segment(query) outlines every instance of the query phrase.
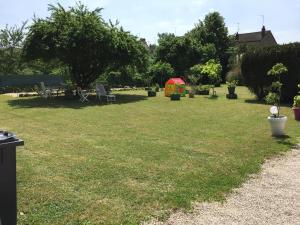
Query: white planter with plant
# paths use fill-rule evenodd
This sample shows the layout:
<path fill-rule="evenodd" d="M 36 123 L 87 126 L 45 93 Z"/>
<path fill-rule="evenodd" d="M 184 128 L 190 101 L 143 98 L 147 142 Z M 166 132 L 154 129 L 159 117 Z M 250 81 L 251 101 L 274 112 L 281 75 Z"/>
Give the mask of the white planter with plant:
<path fill-rule="evenodd" d="M 194 75 L 189 75 L 188 78 L 191 86 L 190 87 L 189 96 L 190 98 L 194 98 L 194 97 L 196 93 L 196 86 L 198 81 L 198 77 Z"/>
<path fill-rule="evenodd" d="M 270 110 L 271 113 L 275 113 L 273 115 L 268 117 L 268 120 L 270 124 L 271 128 L 272 136 L 278 137 L 279 136 L 284 136 L 285 134 L 285 128 L 287 120 L 287 118 L 288 117 L 277 114 L 278 111 L 276 106 L 272 106 Z"/>
<path fill-rule="evenodd" d="M 285 128 L 287 120 L 286 116 L 280 114 L 280 110 L 281 90 L 282 84 L 280 78 L 281 75 L 287 73 L 288 69 L 281 63 L 279 63 L 272 67 L 272 68 L 268 73 L 269 76 L 273 76 L 277 78 L 277 81 L 272 83 L 271 88 L 270 86 L 270 91 L 266 98 L 266 102 L 273 105 L 270 110 L 270 111 L 272 115 L 268 117 L 268 121 L 269 121 L 271 127 L 271 131 L 273 136 L 281 136 L 285 135 Z"/>

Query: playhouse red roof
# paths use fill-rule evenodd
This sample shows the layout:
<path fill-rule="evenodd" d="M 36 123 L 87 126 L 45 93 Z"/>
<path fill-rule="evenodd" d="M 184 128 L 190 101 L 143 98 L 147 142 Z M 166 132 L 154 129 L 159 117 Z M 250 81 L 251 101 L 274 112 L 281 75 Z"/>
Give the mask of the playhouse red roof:
<path fill-rule="evenodd" d="M 168 80 L 167 83 L 168 84 L 183 84 L 184 86 L 185 82 L 180 78 L 172 78 Z"/>

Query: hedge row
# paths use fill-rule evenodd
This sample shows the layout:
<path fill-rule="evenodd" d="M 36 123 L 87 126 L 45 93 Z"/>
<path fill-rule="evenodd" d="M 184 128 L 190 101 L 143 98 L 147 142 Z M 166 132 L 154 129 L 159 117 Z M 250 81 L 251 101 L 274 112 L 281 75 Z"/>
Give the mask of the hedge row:
<path fill-rule="evenodd" d="M 241 68 L 244 81 L 246 86 L 256 95 L 258 99 L 263 99 L 267 95 L 269 87 L 274 80 L 274 78 L 267 75 L 267 72 L 277 63 L 283 63 L 289 70 L 288 74 L 282 75 L 282 81 L 283 85 L 282 90 L 282 100 L 285 102 L 291 102 L 298 91 L 297 86 L 300 82 L 300 43 L 293 43 L 291 44 L 281 45 L 270 47 L 260 48 L 256 48 L 248 49 L 246 53 L 242 57 L 242 61 Z"/>
<path fill-rule="evenodd" d="M 39 82 L 44 82 L 46 86 L 53 87 L 60 86 L 64 82 L 63 81 L 62 77 L 58 76 L 50 75 L 6 75 L 0 74 L 0 93 L 22 92 L 31 92 L 34 87 L 34 85 L 41 83 Z"/>

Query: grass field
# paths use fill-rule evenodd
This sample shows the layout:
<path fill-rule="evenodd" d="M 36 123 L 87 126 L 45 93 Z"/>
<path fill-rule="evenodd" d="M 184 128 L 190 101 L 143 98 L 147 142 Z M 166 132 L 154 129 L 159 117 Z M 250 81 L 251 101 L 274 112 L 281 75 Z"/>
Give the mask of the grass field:
<path fill-rule="evenodd" d="M 145 91 L 125 92 L 119 93 L 117 104 L 101 105 L 94 101 L 84 105 L 77 100 L 28 98 L 18 99 L 4 96 L 0 96 L 1 118 L 1 129 L 15 131 L 25 142 L 25 147 L 19 149 L 17 157 L 18 204 L 19 218 L 18 224 L 58 224 L 82 225 L 99 224 L 137 224 L 154 216 L 162 218 L 172 210 L 180 208 L 189 209 L 193 201 L 202 201 L 223 200 L 225 194 L 241 184 L 251 173 L 256 173 L 265 159 L 271 156 L 289 150 L 297 141 L 299 126 L 293 119 L 291 108 L 285 107 L 281 111 L 290 118 L 287 125 L 287 137 L 279 139 L 271 137 L 267 119 L 269 106 L 256 102 L 246 88 L 238 87 L 237 92 L 240 98 L 236 100 L 227 100 L 225 96 L 226 88 L 217 88 L 219 98 L 215 99 L 197 95 L 195 99 L 184 98 L 179 102 L 172 102 L 161 93 L 158 97 L 147 99 Z"/>

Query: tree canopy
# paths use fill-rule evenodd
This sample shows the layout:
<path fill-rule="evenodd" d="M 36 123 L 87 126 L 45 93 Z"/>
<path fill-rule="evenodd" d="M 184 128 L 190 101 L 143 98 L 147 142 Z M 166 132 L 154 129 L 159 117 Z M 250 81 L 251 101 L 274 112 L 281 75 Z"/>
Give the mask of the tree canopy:
<path fill-rule="evenodd" d="M 150 76 L 153 77 L 154 82 L 159 84 L 162 88 L 164 85 L 167 81 L 169 79 L 175 75 L 174 69 L 172 67 L 169 63 L 159 62 L 156 63 L 150 66 L 149 71 Z"/>
<path fill-rule="evenodd" d="M 165 34 L 159 34 L 158 46 L 156 52 L 157 61 L 165 62 L 171 64 L 178 76 L 182 76 L 188 68 L 197 63 L 201 57 L 201 50 L 198 45 L 188 38 L 182 37 L 178 37 L 173 34 L 163 33 Z"/>
<path fill-rule="evenodd" d="M 29 60 L 41 59 L 47 62 L 54 60 L 58 60 L 68 67 L 73 83 L 82 88 L 86 88 L 110 67 L 122 67 L 130 64 L 142 70 L 148 59 L 147 57 L 148 51 L 134 36 L 120 28 L 111 24 L 106 23 L 101 16 L 101 7 L 91 11 L 79 2 L 75 7 L 71 7 L 66 9 L 60 5 L 50 5 L 49 9 L 51 16 L 45 19 L 38 18 L 34 20 L 34 23 L 30 26 L 28 35 L 25 42 L 24 51 L 25 58 Z"/>
<path fill-rule="evenodd" d="M 25 35 L 24 29 L 25 29 L 26 22 L 24 22 L 21 27 L 15 26 L 11 27 L 7 26 L 3 29 L 0 30 L 0 73 L 7 74 L 18 73 L 22 68 L 21 53 L 24 41 Z"/>
<path fill-rule="evenodd" d="M 208 14 L 204 20 L 195 25 L 194 29 L 182 36 L 166 33 L 159 34 L 158 44 L 148 46 L 145 39 L 139 39 L 125 30 L 117 23 L 107 22 L 101 17 L 102 8 L 97 8 L 92 11 L 82 4 L 78 3 L 73 7 L 65 8 L 59 4 L 55 5 L 49 5 L 50 16 L 46 18 L 34 18 L 33 23 L 29 28 L 27 34 L 23 33 L 26 26 L 7 28 L 0 31 L 0 73 L 24 73 L 62 74 L 76 85 L 82 88 L 88 88 L 94 81 L 98 79 L 112 85 L 144 85 L 148 76 L 153 76 L 153 81 L 162 85 L 170 76 L 186 76 L 192 73 L 199 77 L 197 65 L 204 64 L 212 58 L 222 64 L 222 75 L 224 75 L 228 66 L 229 54 L 233 55 L 230 47 L 232 43 L 229 38 L 227 29 L 222 16 L 216 12 Z"/>
<path fill-rule="evenodd" d="M 221 77 L 222 67 L 220 63 L 213 59 L 211 60 L 210 60 L 203 65 L 200 66 L 201 74 L 202 76 L 206 76 L 208 79 L 210 83 L 210 84 L 215 85 L 220 81 Z"/>
<path fill-rule="evenodd" d="M 230 39 L 228 35 L 228 30 L 225 24 L 224 19 L 218 12 L 213 12 L 206 15 L 204 21 L 200 21 L 196 25 L 194 29 L 187 33 L 187 37 L 188 36 L 197 42 L 202 44 L 204 46 L 209 44 L 214 46 L 216 51 L 216 57 L 220 62 L 222 66 L 223 72 L 222 70 L 224 76 L 227 71 L 228 62 L 230 55 L 229 51 L 231 44 Z M 214 59 L 212 56 L 210 59 Z"/>
<path fill-rule="evenodd" d="M 173 34 L 164 33 L 159 35 L 158 45 L 156 49 L 156 61 L 168 62 L 174 69 L 177 74 L 184 76 L 193 65 L 205 63 L 211 59 L 219 60 L 223 68 L 222 73 L 224 78 L 227 71 L 228 61 L 230 55 L 229 51 L 231 44 L 228 34 L 228 30 L 224 22 L 224 18 L 217 12 L 211 13 L 205 16 L 204 22 L 200 21 L 191 31 L 180 37 Z"/>
<path fill-rule="evenodd" d="M 179 37 L 172 34 L 162 33 L 164 34 L 159 34 L 158 46 L 156 49 L 156 61 L 159 61 L 168 63 L 174 68 L 176 75 L 184 76 L 187 71 L 194 65 L 200 63 L 204 63 L 210 59 L 216 58 L 216 50 L 214 45 L 212 44 L 203 45 L 195 39 L 194 39 L 189 36 L 185 36 Z"/>
<path fill-rule="evenodd" d="M 200 66 L 201 70 L 201 74 L 204 76 L 207 76 L 208 79 L 211 85 L 212 85 L 213 95 L 216 95 L 216 93 L 214 89 L 215 85 L 220 81 L 221 77 L 222 67 L 220 63 L 213 59 L 211 59 L 203 65 Z"/>

